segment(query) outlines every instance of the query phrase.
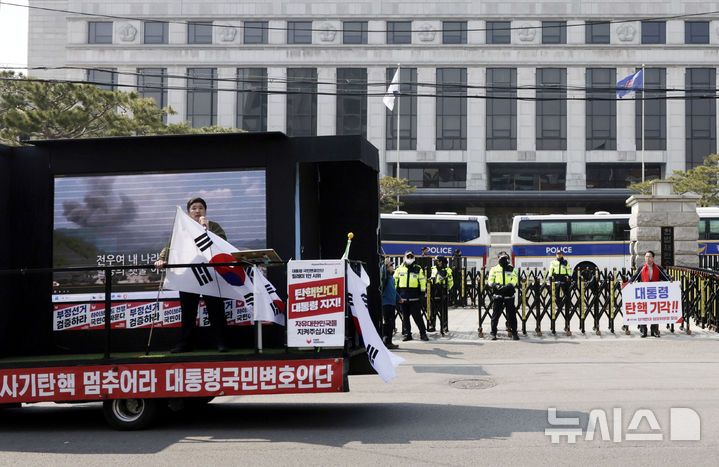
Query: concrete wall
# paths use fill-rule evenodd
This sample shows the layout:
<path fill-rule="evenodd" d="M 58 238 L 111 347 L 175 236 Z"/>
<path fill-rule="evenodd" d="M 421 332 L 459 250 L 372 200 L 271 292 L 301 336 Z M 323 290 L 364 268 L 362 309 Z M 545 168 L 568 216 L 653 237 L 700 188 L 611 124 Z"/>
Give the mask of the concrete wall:
<path fill-rule="evenodd" d="M 644 255 L 649 250 L 655 251 L 655 262 L 661 265 L 661 227 L 674 227 L 674 266 L 681 266 L 698 267 L 699 263 L 698 250 L 698 227 L 699 217 L 696 210 L 696 204 L 700 196 L 690 194 L 678 195 L 673 193 L 672 182 L 655 182 L 652 187 L 653 191 L 652 195 L 634 195 L 627 202 L 631 209 L 630 224 L 630 235 L 632 263 L 639 268 L 644 262 Z"/>

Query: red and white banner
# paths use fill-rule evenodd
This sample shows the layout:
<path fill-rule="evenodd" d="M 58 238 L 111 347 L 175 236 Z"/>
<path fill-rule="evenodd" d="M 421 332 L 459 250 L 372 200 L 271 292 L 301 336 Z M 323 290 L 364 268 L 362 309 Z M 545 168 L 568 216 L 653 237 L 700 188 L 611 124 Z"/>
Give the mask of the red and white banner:
<path fill-rule="evenodd" d="M 159 301 L 160 313 L 157 313 L 158 301 L 141 301 L 139 302 L 114 302 L 112 306 L 111 319 L 111 328 L 116 329 L 123 329 L 150 328 L 154 317 L 154 327 L 181 327 L 181 309 L 179 301 Z M 105 314 L 105 302 L 93 302 L 80 304 L 53 304 L 53 331 L 81 330 L 104 330 Z M 252 325 L 252 309 L 245 300 L 225 300 L 224 304 L 226 317 L 228 325 Z M 197 325 L 202 327 L 210 326 L 208 313 L 203 299 L 201 300 L 198 309 Z"/>
<path fill-rule="evenodd" d="M 343 392 L 343 359 L 315 359 L 275 361 L 174 363 L 162 364 L 78 366 L 45 368 L 24 368 L 0 370 L 0 404 L 27 402 L 176 397 L 298 393 Z"/>
<path fill-rule="evenodd" d="M 663 282 L 636 282 L 628 284 L 622 289 L 622 306 L 624 325 L 631 325 L 665 323 L 675 323 L 680 321 L 682 317 L 682 307 L 681 290 L 679 282 Z"/>
<path fill-rule="evenodd" d="M 344 260 L 298 260 L 288 262 L 288 322 L 287 335 L 289 347 L 340 347 L 344 346 L 345 320 L 345 287 Z"/>

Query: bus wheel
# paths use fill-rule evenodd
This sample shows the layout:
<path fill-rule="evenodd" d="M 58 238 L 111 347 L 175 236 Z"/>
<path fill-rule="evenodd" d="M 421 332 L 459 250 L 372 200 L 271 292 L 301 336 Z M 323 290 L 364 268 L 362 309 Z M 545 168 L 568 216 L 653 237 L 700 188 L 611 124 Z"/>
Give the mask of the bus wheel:
<path fill-rule="evenodd" d="M 155 420 L 158 413 L 158 401 L 154 399 L 143 399 L 127 399 L 107 400 L 103 402 L 103 412 L 106 420 L 110 426 L 118 430 L 140 430 L 146 428 Z"/>

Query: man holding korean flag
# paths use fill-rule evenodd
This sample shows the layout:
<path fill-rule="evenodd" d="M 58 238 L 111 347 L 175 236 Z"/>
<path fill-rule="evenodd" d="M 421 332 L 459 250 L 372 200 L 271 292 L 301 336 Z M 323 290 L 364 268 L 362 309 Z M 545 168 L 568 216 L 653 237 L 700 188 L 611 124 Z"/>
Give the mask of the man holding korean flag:
<path fill-rule="evenodd" d="M 234 263 L 238 261 L 230 254 L 239 250 L 226 241 L 225 233 L 218 224 L 208 221 L 206 217 L 206 202 L 200 198 L 193 198 L 187 204 L 187 214 L 178 205 L 170 242 L 160 255 L 160 259 L 155 264 L 155 268 L 162 269 L 168 264 L 194 264 L 190 267 L 169 268 L 163 286 L 167 289 L 180 291 L 180 298 L 182 313 L 182 339 L 171 352 L 185 352 L 193 349 L 198 307 L 200 296 L 204 299 L 219 351 L 224 352 L 228 350 L 225 340 L 226 321 L 223 298 L 243 300 L 253 304 L 253 316 L 255 320 L 276 322 L 284 325 L 284 317 L 274 312 L 272 305 L 280 298 L 270 295 L 275 290 L 257 270 L 255 279 L 260 287 L 255 288 L 249 271 L 240 265 L 212 266 L 213 263 Z"/>

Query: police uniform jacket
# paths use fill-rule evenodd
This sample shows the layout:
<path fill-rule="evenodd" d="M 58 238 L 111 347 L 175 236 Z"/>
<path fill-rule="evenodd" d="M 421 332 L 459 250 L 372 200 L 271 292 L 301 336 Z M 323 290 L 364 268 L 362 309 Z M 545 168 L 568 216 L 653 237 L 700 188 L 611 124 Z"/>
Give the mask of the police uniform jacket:
<path fill-rule="evenodd" d="M 554 259 L 551 264 L 547 275 L 553 277 L 557 281 L 565 281 L 571 274 L 571 268 L 567 260 L 565 258 L 561 263 L 558 259 Z"/>
<path fill-rule="evenodd" d="M 431 277 L 433 284 L 442 285 L 446 286 L 448 290 L 452 289 L 454 284 L 453 279 L 453 274 L 452 269 L 448 267 L 440 269 L 445 271 L 444 278 L 443 278 L 438 275 L 439 270 L 436 265 L 432 267 L 431 273 Z"/>
<path fill-rule="evenodd" d="M 394 275 L 394 279 L 397 290 L 403 299 L 417 299 L 426 291 L 426 278 L 423 269 L 417 264 L 407 265 L 404 263 L 396 268 Z"/>
<path fill-rule="evenodd" d="M 518 283 L 518 278 L 517 273 L 513 266 L 507 266 L 506 270 L 502 265 L 498 264 L 491 268 L 488 277 L 488 285 L 493 288 L 496 284 L 499 287 L 498 294 L 506 297 L 510 297 L 514 295 L 514 287 L 516 287 Z"/>

